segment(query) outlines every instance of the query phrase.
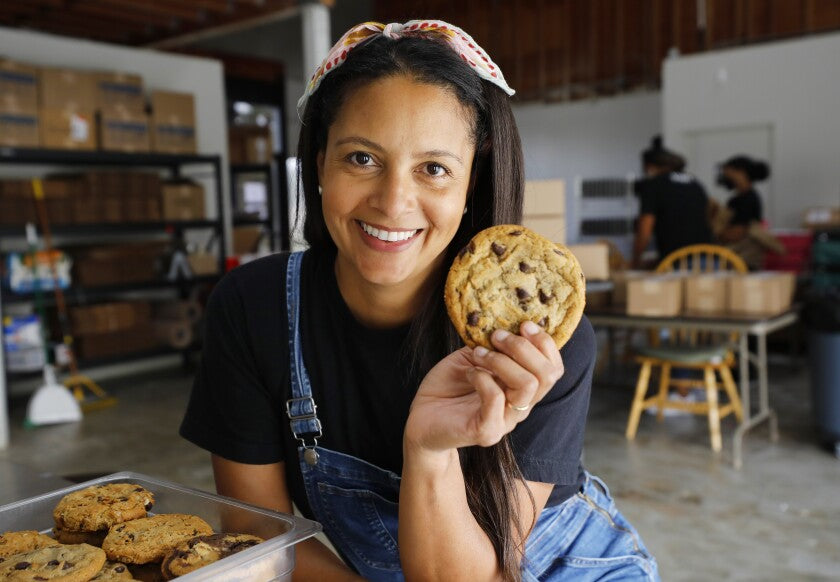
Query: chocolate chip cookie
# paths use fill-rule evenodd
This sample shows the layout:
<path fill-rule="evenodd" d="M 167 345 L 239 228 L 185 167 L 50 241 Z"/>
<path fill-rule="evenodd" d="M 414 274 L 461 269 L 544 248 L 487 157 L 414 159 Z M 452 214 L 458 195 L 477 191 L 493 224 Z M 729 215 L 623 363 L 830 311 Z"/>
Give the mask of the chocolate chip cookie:
<path fill-rule="evenodd" d="M 195 537 L 180 544 L 165 557 L 162 563 L 161 570 L 166 580 L 170 580 L 231 555 L 237 553 L 260 543 L 265 540 L 256 536 L 245 534 L 237 534 L 222 533 Z"/>
<path fill-rule="evenodd" d="M 159 514 L 154 516 L 130 521 L 112 526 L 102 546 L 110 560 L 134 564 L 145 564 L 151 562 L 161 562 L 166 555 L 179 544 L 196 536 L 213 534 L 212 527 L 199 517 L 185 514 Z"/>
<path fill-rule="evenodd" d="M 56 545 L 13 555 L 0 564 L 0 580 L 28 582 L 41 581 L 64 582 L 84 582 L 90 580 L 102 567 L 106 560 L 105 552 L 99 548 L 83 544 L 77 545 Z"/>
<path fill-rule="evenodd" d="M 118 562 L 106 561 L 105 563 L 98 573 L 92 578 L 90 582 L 105 582 L 125 580 L 136 580 L 133 576 L 126 565 Z"/>
<path fill-rule="evenodd" d="M 20 553 L 57 545 L 59 543 L 54 539 L 33 530 L 26 531 L 10 531 L 0 535 L 0 563 L 10 556 Z"/>
<path fill-rule="evenodd" d="M 154 495 L 139 485 L 127 483 L 113 483 L 93 486 L 72 492 L 63 497 L 54 509 L 53 515 L 56 527 L 70 531 L 88 531 L 92 532 L 109 529 L 113 525 L 127 521 L 144 517 L 154 504 Z"/>
<path fill-rule="evenodd" d="M 577 260 L 566 247 L 553 242 L 520 225 L 499 225 L 481 231 L 461 250 L 451 266 L 446 280 L 444 297 L 449 316 L 462 339 L 469 347 L 482 346 L 492 349 L 490 337 L 494 330 L 502 329 L 519 334 L 522 322 L 532 321 L 545 329 L 560 349 L 571 336 L 582 315 L 585 302 L 585 280 Z"/>
<path fill-rule="evenodd" d="M 91 532 L 67 530 L 55 526 L 52 530 L 55 540 L 63 544 L 77 544 L 84 543 L 95 546 L 101 547 L 103 541 L 109 530 L 102 530 Z"/>

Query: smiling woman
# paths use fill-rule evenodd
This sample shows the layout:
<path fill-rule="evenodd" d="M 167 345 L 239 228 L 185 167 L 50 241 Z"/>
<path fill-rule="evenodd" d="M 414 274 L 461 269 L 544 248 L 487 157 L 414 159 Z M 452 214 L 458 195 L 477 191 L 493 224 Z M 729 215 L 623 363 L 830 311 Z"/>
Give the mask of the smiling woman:
<path fill-rule="evenodd" d="M 442 295 L 447 268 L 476 232 L 494 225 L 519 223 L 522 210 L 522 151 L 509 101 L 512 92 L 498 68 L 464 31 L 438 20 L 401 24 L 364 23 L 346 33 L 316 72 L 300 102 L 303 124 L 298 149 L 308 251 L 268 257 L 234 269 L 216 288 L 208 304 L 204 353 L 180 434 L 211 451 L 218 492 L 280 511 L 291 512 L 293 502 L 306 516 L 319 520 L 339 557 L 315 540 L 297 545 L 295 580 L 531 580 L 658 579 L 656 565 L 631 525 L 619 514 L 604 484 L 583 469 L 580 460 L 595 352 L 594 333 L 585 317 L 561 351 L 539 325 L 525 323 L 518 334 L 495 330 L 492 350 L 465 348 L 448 318 Z"/>

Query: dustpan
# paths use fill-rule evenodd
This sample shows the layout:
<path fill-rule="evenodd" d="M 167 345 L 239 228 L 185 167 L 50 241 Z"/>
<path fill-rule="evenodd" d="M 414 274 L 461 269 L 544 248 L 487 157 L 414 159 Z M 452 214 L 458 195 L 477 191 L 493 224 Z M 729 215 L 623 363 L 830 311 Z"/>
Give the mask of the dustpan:
<path fill-rule="evenodd" d="M 24 425 L 28 427 L 71 422 L 79 422 L 82 418 L 82 410 L 76 399 L 69 389 L 56 381 L 54 370 L 50 364 L 44 364 L 44 384 L 38 388 L 28 402 Z"/>

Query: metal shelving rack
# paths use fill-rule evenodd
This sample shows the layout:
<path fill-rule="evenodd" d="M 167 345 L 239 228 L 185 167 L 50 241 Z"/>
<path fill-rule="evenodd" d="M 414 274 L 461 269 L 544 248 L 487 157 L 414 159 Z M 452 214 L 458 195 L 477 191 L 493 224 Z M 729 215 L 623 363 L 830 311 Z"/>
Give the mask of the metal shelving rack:
<path fill-rule="evenodd" d="M 57 225 L 51 229 L 54 235 L 64 237 L 83 236 L 88 239 L 128 234 L 167 234 L 182 240 L 185 231 L 193 229 L 213 229 L 219 245 L 218 275 L 155 281 L 121 285 L 86 288 L 72 286 L 64 291 L 68 305 L 119 297 L 128 293 L 151 292 L 168 289 L 177 289 L 183 294 L 196 285 L 214 283 L 224 273 L 226 260 L 225 253 L 226 245 L 223 221 L 223 196 L 221 172 L 221 157 L 217 155 L 185 155 L 150 153 L 135 154 L 116 152 L 32 149 L 0 147 L 0 166 L 53 166 L 63 168 L 143 168 L 167 170 L 172 178 L 182 177 L 182 168 L 192 166 L 211 166 L 216 203 L 216 219 L 205 220 L 103 223 Z M 128 354 L 107 359 L 107 363 L 135 360 L 139 357 L 147 357 L 180 352 L 186 356 L 195 348 L 191 346 L 183 350 L 164 348 L 141 354 Z M 33 296 L 4 291 L 0 284 L 0 320 L 3 314 L 3 305 L 33 301 Z M 0 226 L 0 239 L 22 236 L 23 228 L 19 227 Z M 0 383 L 5 383 L 7 376 L 2 349 L 0 349 Z M 89 366 L 101 363 L 80 361 L 80 366 Z M 49 305 L 53 299 L 48 292 L 43 300 Z M 0 389 L 0 396 L 6 391 Z"/>

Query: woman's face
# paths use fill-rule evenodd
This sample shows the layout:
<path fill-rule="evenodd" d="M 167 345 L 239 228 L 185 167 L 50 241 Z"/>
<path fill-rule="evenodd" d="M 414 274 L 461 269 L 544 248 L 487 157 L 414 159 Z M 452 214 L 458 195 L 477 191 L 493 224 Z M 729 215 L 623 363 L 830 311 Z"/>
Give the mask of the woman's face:
<path fill-rule="evenodd" d="M 376 80 L 353 91 L 348 95 L 328 133 L 326 149 L 318 155 L 319 182 L 322 188 L 322 208 L 327 228 L 338 249 L 339 272 L 376 285 L 389 286 L 405 283 L 421 284 L 439 264 L 462 219 L 466 201 L 474 152 L 471 112 L 463 107 L 451 93 L 439 87 L 418 82 L 404 75 Z"/>
<path fill-rule="evenodd" d="M 741 191 L 749 189 L 751 185 L 749 178 L 745 171 L 729 166 L 723 166 L 721 172 L 733 185 L 735 190 L 740 192 Z"/>

